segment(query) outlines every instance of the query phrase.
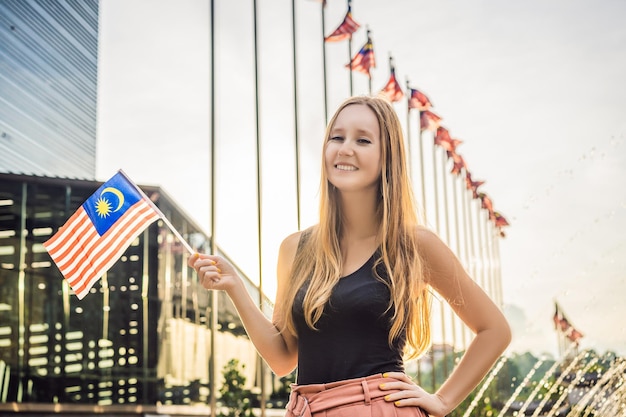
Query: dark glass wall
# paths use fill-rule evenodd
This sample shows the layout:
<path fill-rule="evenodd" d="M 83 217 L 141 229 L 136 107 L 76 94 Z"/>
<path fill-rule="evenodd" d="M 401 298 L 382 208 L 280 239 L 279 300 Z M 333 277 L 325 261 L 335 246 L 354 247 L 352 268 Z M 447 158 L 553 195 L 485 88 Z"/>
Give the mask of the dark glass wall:
<path fill-rule="evenodd" d="M 209 294 L 197 281 L 197 276 L 186 266 L 188 254 L 162 221 L 155 222 L 140 235 L 82 301 L 74 295 L 42 245 L 99 186 L 98 182 L 0 174 L 0 403 L 87 404 L 101 406 L 133 404 L 154 405 L 191 405 L 208 403 L 211 359 L 209 317 L 211 307 Z M 250 384 L 259 386 L 256 351 L 247 337 L 235 310 L 227 298 L 221 293 L 218 298 L 218 327 L 216 335 L 215 369 L 220 370 L 233 357 L 248 365 L 244 371 Z M 200 251 L 208 251 L 210 241 L 160 189 L 147 187 L 143 190 L 152 198 L 179 232 Z M 258 288 L 246 281 L 252 296 L 258 299 Z M 270 315 L 271 305 L 266 301 L 266 312 Z M 216 387 L 222 383 L 219 372 Z"/>

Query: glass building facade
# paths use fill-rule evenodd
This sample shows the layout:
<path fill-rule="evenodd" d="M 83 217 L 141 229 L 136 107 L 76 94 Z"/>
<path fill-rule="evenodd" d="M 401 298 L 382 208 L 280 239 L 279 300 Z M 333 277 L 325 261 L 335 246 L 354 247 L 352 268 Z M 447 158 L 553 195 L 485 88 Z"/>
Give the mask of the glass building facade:
<path fill-rule="evenodd" d="M 264 386 L 266 394 L 279 385 L 268 371 L 262 372 L 255 349 L 247 337 L 233 305 L 222 292 L 217 295 L 217 321 L 214 340 L 215 352 L 211 351 L 212 294 L 199 285 L 196 274 L 187 265 L 188 253 L 162 221 L 155 222 L 143 232 L 81 301 L 74 295 L 42 245 L 99 186 L 99 182 L 0 173 L 0 412 L 28 412 L 36 403 L 44 410 L 70 410 L 78 405 L 84 413 L 106 412 L 108 408 L 160 414 L 169 407 L 205 410 L 210 402 L 211 388 L 219 389 L 223 381 L 220 371 L 229 360 L 236 359 L 247 366 L 242 370 L 251 388 Z M 209 252 L 210 241 L 159 187 L 141 187 L 188 242 L 200 251 Z M 259 289 L 245 278 L 251 295 L 260 301 L 267 315 L 271 315 L 271 303 L 259 297 Z"/>
<path fill-rule="evenodd" d="M 98 40 L 98 0 L 0 0 L 0 172 L 6 172 L 88 179 L 95 177 Z"/>

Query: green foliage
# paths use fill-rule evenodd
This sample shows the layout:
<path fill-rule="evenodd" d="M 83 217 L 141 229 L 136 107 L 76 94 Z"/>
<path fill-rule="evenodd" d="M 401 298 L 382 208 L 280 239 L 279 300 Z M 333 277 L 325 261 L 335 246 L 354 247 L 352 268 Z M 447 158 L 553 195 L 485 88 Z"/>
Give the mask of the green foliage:
<path fill-rule="evenodd" d="M 245 364 L 240 365 L 238 359 L 231 359 L 224 367 L 222 371 L 224 382 L 219 391 L 221 396 L 220 401 L 222 406 L 218 414 L 219 417 L 250 417 L 254 416 L 252 409 L 251 399 L 253 395 L 250 390 L 244 388 L 246 379 L 242 372 L 245 368 Z"/>
<path fill-rule="evenodd" d="M 271 407 L 280 408 L 284 408 L 289 400 L 289 396 L 291 391 L 291 384 L 295 383 L 296 377 L 296 371 L 294 371 L 290 374 L 280 378 L 280 386 L 271 394 L 269 399 L 269 403 Z"/>

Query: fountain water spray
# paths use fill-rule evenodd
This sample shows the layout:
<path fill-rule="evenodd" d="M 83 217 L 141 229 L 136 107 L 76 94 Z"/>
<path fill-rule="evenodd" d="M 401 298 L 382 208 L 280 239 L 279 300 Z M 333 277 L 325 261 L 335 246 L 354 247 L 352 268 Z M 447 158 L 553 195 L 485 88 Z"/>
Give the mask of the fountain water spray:
<path fill-rule="evenodd" d="M 617 364 L 616 364 L 608 371 L 604 375 L 573 409 L 567 417 L 578 417 L 584 411 L 583 417 L 587 416 L 599 405 L 609 397 L 615 396 L 617 400 L 616 403 L 619 404 L 620 399 L 619 388 L 624 386 L 624 372 L 626 372 L 626 361 L 622 360 Z M 610 395 L 608 391 L 613 388 L 618 388 Z M 616 382 L 612 382 L 615 378 Z"/>
<path fill-rule="evenodd" d="M 519 411 L 518 415 L 523 416 L 525 411 L 547 380 L 547 378 L 551 377 L 555 372 L 558 367 L 561 363 L 557 361 L 553 365 L 544 375 L 541 379 L 537 384 L 534 390 L 533 390 L 528 398 Z M 563 356 L 566 358 L 570 351 L 573 350 L 576 345 L 575 343 L 571 343 L 567 350 L 565 352 Z"/>
<path fill-rule="evenodd" d="M 556 412 L 563 401 L 568 395 L 570 391 L 571 391 L 569 386 L 568 388 L 564 389 L 562 393 L 546 417 L 552 417 Z M 594 358 L 583 368 L 579 369 L 576 373 L 575 377 L 570 384 L 572 384 L 587 373 L 589 369 L 597 363 L 598 358 Z M 541 403 L 538 409 L 543 408 Z M 549 398 L 549 395 L 546 395 L 546 398 Z"/>
<path fill-rule="evenodd" d="M 502 417 L 505 413 L 510 407 L 515 399 L 519 395 L 522 390 L 528 383 L 534 374 L 537 370 L 545 361 L 545 357 L 543 357 L 538 360 L 513 393 L 500 412 L 497 417 Z"/>
<path fill-rule="evenodd" d="M 508 359 L 508 355 L 504 355 L 493 369 L 492 371 L 481 387 L 477 394 L 472 401 L 470 405 L 463 415 L 463 417 L 469 417 L 471 413 L 478 403 L 484 394 L 484 393 L 492 381 L 498 373 Z"/>

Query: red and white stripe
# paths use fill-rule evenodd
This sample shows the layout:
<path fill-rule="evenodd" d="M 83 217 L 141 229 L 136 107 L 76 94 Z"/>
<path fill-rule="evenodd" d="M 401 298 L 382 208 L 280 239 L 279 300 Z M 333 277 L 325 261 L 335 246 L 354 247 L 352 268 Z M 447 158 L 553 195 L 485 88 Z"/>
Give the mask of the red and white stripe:
<path fill-rule="evenodd" d="M 148 202 L 142 199 L 127 210 L 104 235 L 100 236 L 91 220 L 82 206 L 77 210 L 55 235 L 43 244 L 65 278 L 79 299 L 83 298 L 103 274 L 112 266 L 131 243 L 145 228 L 158 219 L 159 215 Z"/>
<path fill-rule="evenodd" d="M 348 38 L 361 26 L 354 20 L 352 18 L 351 12 L 348 12 L 345 17 L 344 20 L 338 28 L 326 38 L 325 37 L 325 41 L 330 42 L 338 42 Z"/>

